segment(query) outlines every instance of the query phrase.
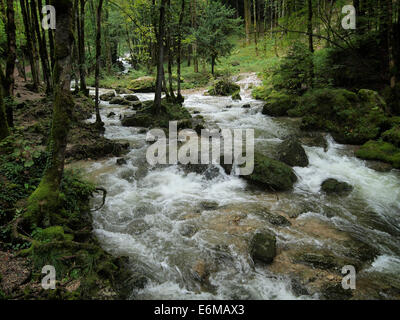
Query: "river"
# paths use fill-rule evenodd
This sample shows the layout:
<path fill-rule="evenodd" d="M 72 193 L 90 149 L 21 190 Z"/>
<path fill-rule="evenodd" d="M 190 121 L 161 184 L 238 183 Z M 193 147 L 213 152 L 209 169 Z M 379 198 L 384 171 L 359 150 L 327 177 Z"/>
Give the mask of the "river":
<path fill-rule="evenodd" d="M 378 291 L 387 294 L 388 283 L 399 283 L 400 263 L 400 173 L 396 170 L 382 172 L 372 169 L 370 164 L 355 157 L 353 147 L 338 144 L 327 134 L 327 147 L 304 145 L 310 164 L 305 168 L 294 168 L 299 180 L 290 192 L 266 192 L 252 187 L 239 177 L 228 175 L 219 166 L 208 176 L 185 171 L 180 165 L 148 167 L 145 156 L 148 145 L 145 133 L 139 128 L 121 127 L 119 116 L 133 112 L 127 107 L 111 105 L 101 101 L 101 114 L 106 128 L 105 137 L 114 140 L 130 142 L 131 149 L 125 157 L 127 163 L 120 166 L 116 164 L 116 157 L 84 164 L 87 175 L 108 191 L 107 201 L 102 209 L 94 213 L 94 231 L 104 248 L 113 254 L 128 256 L 135 271 L 143 273 L 149 280 L 144 288 L 132 290 L 131 299 L 321 299 L 320 288 L 326 282 L 340 281 L 341 275 L 335 272 L 313 268 L 297 262 L 295 257 L 304 252 L 321 252 L 348 260 L 360 254 L 361 247 L 366 244 L 378 252 L 377 256 L 358 272 L 359 283 L 358 298 L 373 298 Z M 210 127 L 250 129 L 255 129 L 255 148 L 267 154 L 285 138 L 292 135 L 301 136 L 298 119 L 272 118 L 261 114 L 263 102 L 252 99 L 251 88 L 260 83 L 255 74 L 245 74 L 236 81 L 241 87 L 242 101 L 232 101 L 230 97 L 205 96 L 203 90 L 186 92 L 184 106 L 192 113 L 200 113 Z M 249 255 L 248 246 L 251 236 L 259 229 L 268 229 L 277 236 L 278 255 L 272 265 L 254 264 Z M 346 198 L 323 195 L 320 191 L 320 184 L 327 178 L 335 178 L 354 185 L 354 191 Z M 290 226 L 274 226 L 266 221 L 265 211 L 285 216 L 291 222 Z M 153 99 L 154 94 L 136 94 L 141 101 Z M 252 106 L 249 110 L 241 107 L 248 103 Z M 108 118 L 109 112 L 114 112 L 117 116 Z M 299 282 L 305 289 L 299 291 Z"/>

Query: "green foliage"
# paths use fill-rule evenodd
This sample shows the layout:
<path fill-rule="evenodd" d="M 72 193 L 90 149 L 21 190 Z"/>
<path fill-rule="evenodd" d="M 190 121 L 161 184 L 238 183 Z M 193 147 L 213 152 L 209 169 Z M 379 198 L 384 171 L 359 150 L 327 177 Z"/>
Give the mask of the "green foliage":
<path fill-rule="evenodd" d="M 400 148 L 400 126 L 398 125 L 396 126 L 395 126 L 391 129 L 383 133 L 382 136 L 383 140 L 391 143 L 397 147 Z"/>
<path fill-rule="evenodd" d="M 211 89 L 208 90 L 208 94 L 218 96 L 229 96 L 234 94 L 235 92 L 240 91 L 240 86 L 234 83 L 229 79 L 228 78 L 224 78 L 216 81 Z"/>
<path fill-rule="evenodd" d="M 239 28 L 241 23 L 241 19 L 233 18 L 235 10 L 227 7 L 216 0 L 207 1 L 207 2 L 200 15 L 198 18 L 198 27 L 192 31 L 196 39 L 198 46 L 198 53 L 202 58 L 207 59 L 216 60 L 220 57 L 229 55 L 234 47 L 228 36 L 239 32 Z"/>
<path fill-rule="evenodd" d="M 356 156 L 362 159 L 371 160 L 377 160 L 389 163 L 395 168 L 400 169 L 400 149 L 390 143 L 381 140 L 377 141 L 373 141 L 371 140 L 366 143 L 356 152 Z"/>
<path fill-rule="evenodd" d="M 278 69 L 275 72 L 273 78 L 273 85 L 276 90 L 287 90 L 290 94 L 301 95 L 308 88 L 312 82 L 312 77 L 313 56 L 305 45 L 301 42 L 295 42 L 289 50 L 287 56 L 283 58 Z"/>

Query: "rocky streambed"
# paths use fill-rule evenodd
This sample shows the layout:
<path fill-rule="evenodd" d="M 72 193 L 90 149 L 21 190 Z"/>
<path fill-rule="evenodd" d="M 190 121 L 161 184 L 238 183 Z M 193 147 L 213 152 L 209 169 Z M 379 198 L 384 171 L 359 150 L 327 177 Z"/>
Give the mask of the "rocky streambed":
<path fill-rule="evenodd" d="M 200 170 L 181 165 L 161 166 L 149 166 L 146 160 L 146 128 L 121 126 L 121 119 L 132 114 L 137 105 L 153 98 L 153 93 L 135 94 L 140 101 L 122 94 L 117 97 L 123 101 L 131 101 L 120 105 L 102 101 L 101 114 L 106 125 L 105 138 L 130 144 L 129 152 L 123 159 L 111 158 L 100 161 L 83 163 L 89 177 L 108 190 L 106 205 L 94 215 L 95 233 L 105 249 L 113 254 L 129 256 L 132 269 L 137 276 L 132 283 L 131 299 L 383 299 L 400 297 L 400 227 L 400 171 L 375 171 L 373 164 L 354 158 L 354 147 L 337 144 L 329 135 L 300 132 L 298 119 L 274 118 L 261 114 L 263 103 L 251 98 L 250 87 L 259 83 L 255 75 L 247 75 L 237 79 L 242 100 L 204 95 L 204 91 L 195 91 L 185 94 L 185 106 L 193 115 L 202 116 L 208 128 L 255 129 L 255 150 L 265 156 L 283 161 L 296 177 L 292 188 L 261 188 L 239 177 L 229 174 L 221 166 L 213 165 Z M 353 265 L 357 272 L 357 290 L 343 290 L 341 268 L 346 265 Z M 110 90 L 101 90 L 105 95 Z M 287 157 L 294 153 L 296 157 Z"/>

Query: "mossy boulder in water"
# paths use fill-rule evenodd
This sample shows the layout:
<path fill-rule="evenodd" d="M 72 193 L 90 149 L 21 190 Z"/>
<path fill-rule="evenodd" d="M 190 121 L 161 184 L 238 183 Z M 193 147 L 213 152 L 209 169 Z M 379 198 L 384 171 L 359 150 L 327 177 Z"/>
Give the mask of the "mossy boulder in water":
<path fill-rule="evenodd" d="M 236 92 L 232 94 L 232 100 L 242 100 L 242 99 L 240 95 L 240 90 L 236 91 Z"/>
<path fill-rule="evenodd" d="M 236 93 L 236 92 L 240 92 L 240 86 L 227 79 L 222 79 L 216 81 L 213 86 L 208 92 L 209 95 L 218 96 L 230 96 Z"/>
<path fill-rule="evenodd" d="M 139 98 L 135 95 L 127 95 L 123 97 L 125 98 L 123 99 L 130 101 L 139 101 Z"/>
<path fill-rule="evenodd" d="M 108 92 L 110 93 L 105 93 L 101 95 L 100 96 L 100 100 L 105 101 L 109 101 L 116 96 L 114 92 Z"/>
<path fill-rule="evenodd" d="M 396 125 L 398 126 L 395 126 L 389 130 L 384 132 L 382 135 L 383 140 L 392 144 L 399 148 L 400 148 L 400 125 Z"/>
<path fill-rule="evenodd" d="M 346 182 L 342 182 L 332 178 L 325 180 L 321 185 L 321 190 L 326 193 L 329 194 L 345 194 L 350 193 L 353 189 L 353 187 L 347 183 Z"/>
<path fill-rule="evenodd" d="M 109 102 L 110 105 L 130 105 L 130 101 L 126 100 L 122 97 L 116 97 L 112 98 Z"/>
<path fill-rule="evenodd" d="M 250 252 L 252 259 L 256 261 L 260 261 L 266 263 L 272 263 L 276 255 L 276 236 L 266 231 L 263 232 L 260 232 L 255 234 L 251 240 L 250 245 Z"/>
<path fill-rule="evenodd" d="M 246 180 L 258 185 L 274 191 L 281 191 L 290 190 L 293 186 L 293 184 L 297 181 L 297 177 L 294 172 L 292 168 L 281 162 L 272 159 L 261 154 L 256 152 L 254 155 L 254 169 L 253 173 L 249 175 L 243 176 Z"/>
<path fill-rule="evenodd" d="M 383 129 L 387 126 L 388 119 L 385 113 L 386 105 L 382 98 L 374 91 L 363 89 L 356 93 L 343 89 L 317 89 L 308 92 L 300 98 L 297 107 L 289 111 L 289 116 L 303 116 L 303 121 L 300 129 L 307 130 L 316 131 L 320 130 L 329 131 L 337 142 L 347 144 L 362 144 L 370 140 L 378 138 Z"/>
<path fill-rule="evenodd" d="M 263 106 L 262 114 L 276 117 L 287 116 L 287 112 L 295 106 L 294 98 L 287 94 L 282 92 L 272 91 L 265 100 L 268 102 Z"/>
<path fill-rule="evenodd" d="M 293 167 L 297 166 L 298 167 L 307 167 L 309 163 L 308 158 L 305 151 L 300 142 L 295 139 L 287 139 L 281 143 L 278 147 L 278 159 L 288 165 Z"/>
<path fill-rule="evenodd" d="M 141 77 L 131 81 L 128 89 L 140 93 L 148 93 L 155 92 L 155 87 L 156 81 L 154 77 L 144 76 L 146 77 Z"/>
<path fill-rule="evenodd" d="M 377 141 L 371 141 L 366 142 L 356 153 L 356 157 L 367 160 L 376 160 L 385 162 L 391 164 L 395 168 L 400 169 L 400 148 L 398 148 L 394 145 L 390 143 L 381 140 Z"/>

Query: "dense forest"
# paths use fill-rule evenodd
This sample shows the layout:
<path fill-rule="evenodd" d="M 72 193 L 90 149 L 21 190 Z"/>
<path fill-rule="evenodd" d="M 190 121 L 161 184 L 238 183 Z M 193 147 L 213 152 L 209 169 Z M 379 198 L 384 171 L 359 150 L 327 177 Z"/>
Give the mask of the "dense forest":
<path fill-rule="evenodd" d="M 304 297 L 322 299 L 400 299 L 399 269 L 400 201 L 400 3 L 396 0 L 113 0 L 0 0 L 1 27 L 0 37 L 0 299 L 169 299 L 173 298 L 280 299 Z M 253 173 L 244 177 L 231 176 L 232 166 L 179 165 L 174 169 L 143 164 L 147 130 L 154 128 L 168 129 L 170 121 L 177 121 L 178 129 L 190 129 L 200 134 L 203 130 L 240 127 L 255 130 L 256 144 Z M 344 265 L 354 265 L 360 274 L 359 291 L 344 290 L 341 285 L 341 270 Z M 40 285 L 44 265 L 54 266 L 57 273 L 56 290 L 46 290 Z M 389 273 L 373 270 L 382 260 L 389 261 Z"/>

